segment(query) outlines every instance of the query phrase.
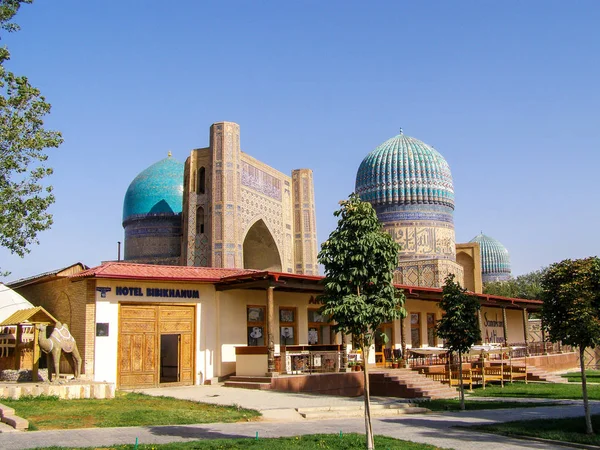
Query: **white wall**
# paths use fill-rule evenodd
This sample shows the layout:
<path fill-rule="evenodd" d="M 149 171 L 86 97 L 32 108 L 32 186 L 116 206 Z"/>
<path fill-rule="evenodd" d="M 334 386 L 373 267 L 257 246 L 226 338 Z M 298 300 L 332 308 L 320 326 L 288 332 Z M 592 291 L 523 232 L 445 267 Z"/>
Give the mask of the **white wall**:
<path fill-rule="evenodd" d="M 109 336 L 96 336 L 94 353 L 95 357 L 94 362 L 94 381 L 103 381 L 116 383 L 117 377 L 118 333 L 119 333 L 118 324 L 119 322 L 118 317 L 119 307 L 116 299 L 105 298 L 101 298 L 99 292 L 96 293 L 96 323 L 109 323 Z M 103 287 L 106 284 L 102 283 Z"/>
<path fill-rule="evenodd" d="M 118 369 L 119 303 L 135 303 L 158 304 L 163 303 L 192 304 L 196 306 L 195 341 L 195 383 L 200 384 L 216 376 L 215 371 L 216 364 L 215 357 L 215 352 L 217 348 L 217 335 L 218 323 L 214 284 L 196 284 L 173 282 L 165 282 L 161 283 L 124 280 L 105 280 L 99 279 L 96 286 L 110 288 L 103 299 L 100 292 L 96 292 L 96 323 L 109 323 L 109 336 L 95 336 L 95 346 L 94 381 L 101 381 L 116 382 Z M 146 288 L 169 288 L 199 290 L 199 299 L 191 299 L 152 297 L 145 297 Z M 116 296 L 116 287 L 141 287 L 142 296 Z"/>

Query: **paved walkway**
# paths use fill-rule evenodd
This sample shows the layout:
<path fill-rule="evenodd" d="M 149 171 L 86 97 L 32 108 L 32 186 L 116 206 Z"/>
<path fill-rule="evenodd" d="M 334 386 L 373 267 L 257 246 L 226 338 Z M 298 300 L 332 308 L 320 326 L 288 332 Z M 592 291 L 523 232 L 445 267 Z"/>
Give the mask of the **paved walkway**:
<path fill-rule="evenodd" d="M 236 403 L 241 406 L 261 410 L 267 417 L 266 421 L 246 423 L 88 429 L 44 431 L 0 434 L 0 448 L 7 450 L 25 449 L 56 445 L 70 447 L 103 446 L 135 443 L 136 438 L 143 444 L 178 442 L 201 439 L 228 438 L 255 438 L 257 431 L 260 438 L 322 433 L 364 433 L 364 422 L 362 418 L 309 421 L 290 414 L 286 417 L 292 408 L 331 405 L 347 405 L 361 403 L 363 399 L 318 396 L 303 394 L 291 394 L 269 391 L 255 391 L 217 386 L 200 386 L 194 387 L 166 388 L 143 390 L 152 395 L 164 395 L 218 404 L 229 404 Z M 483 446 L 488 450 L 531 449 L 563 449 L 568 447 L 530 441 L 510 439 L 494 435 L 463 430 L 454 426 L 525 419 L 579 416 L 583 414 L 582 402 L 572 402 L 566 405 L 504 410 L 473 411 L 454 413 L 415 415 L 373 419 L 373 433 L 413 441 L 432 444 L 444 448 L 481 450 Z M 374 398 L 375 403 L 397 401 L 393 399 Z M 593 402 L 593 413 L 600 413 L 600 404 Z"/>

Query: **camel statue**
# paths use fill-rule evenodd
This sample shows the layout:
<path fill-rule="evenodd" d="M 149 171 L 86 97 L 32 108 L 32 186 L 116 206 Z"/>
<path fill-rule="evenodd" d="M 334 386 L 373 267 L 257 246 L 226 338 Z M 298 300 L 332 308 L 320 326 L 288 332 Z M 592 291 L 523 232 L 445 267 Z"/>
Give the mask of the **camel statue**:
<path fill-rule="evenodd" d="M 52 357 L 55 376 L 54 379 L 58 379 L 59 375 L 59 364 L 62 351 L 70 355 L 68 359 L 73 369 L 75 378 L 79 378 L 82 360 L 79 353 L 75 340 L 68 329 L 67 325 L 57 322 L 49 338 L 45 335 L 47 326 L 43 324 L 36 325 L 39 331 L 39 344 L 42 351 L 46 354 L 49 380 L 53 381 L 50 359 Z"/>

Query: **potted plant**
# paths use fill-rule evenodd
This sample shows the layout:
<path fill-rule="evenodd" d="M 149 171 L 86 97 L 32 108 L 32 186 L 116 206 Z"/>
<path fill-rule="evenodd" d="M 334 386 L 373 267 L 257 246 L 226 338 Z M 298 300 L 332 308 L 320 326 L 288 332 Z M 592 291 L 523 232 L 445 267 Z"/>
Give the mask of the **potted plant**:
<path fill-rule="evenodd" d="M 348 361 L 347 366 L 347 367 L 349 371 L 353 371 L 356 364 L 356 362 L 354 361 Z"/>
<path fill-rule="evenodd" d="M 354 367 L 354 371 L 361 371 L 362 369 L 362 364 L 360 362 L 356 362 L 355 366 Z"/>
<path fill-rule="evenodd" d="M 399 359 L 397 358 L 392 358 L 391 365 L 392 365 L 392 369 L 397 369 L 399 366 Z"/>

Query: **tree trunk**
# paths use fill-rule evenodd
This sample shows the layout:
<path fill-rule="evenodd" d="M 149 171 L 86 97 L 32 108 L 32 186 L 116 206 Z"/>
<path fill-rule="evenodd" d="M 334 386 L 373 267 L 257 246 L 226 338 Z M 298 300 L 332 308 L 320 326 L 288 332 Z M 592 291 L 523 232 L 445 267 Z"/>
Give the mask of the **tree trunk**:
<path fill-rule="evenodd" d="M 582 379 L 582 386 L 584 409 L 585 413 L 586 429 L 586 434 L 593 434 L 593 430 L 588 400 L 587 385 L 586 381 L 585 362 L 585 347 L 580 347 L 580 363 Z"/>
<path fill-rule="evenodd" d="M 460 351 L 458 352 L 458 356 L 459 362 L 458 360 L 459 368 L 459 378 L 460 400 L 460 407 L 463 412 L 465 409 L 464 390 L 463 381 L 462 360 L 462 352 Z"/>
<path fill-rule="evenodd" d="M 363 346 L 362 352 L 363 356 L 364 366 L 363 374 L 364 378 L 364 399 L 365 421 L 366 444 L 366 448 L 369 450 L 374 449 L 374 445 L 372 429 L 370 407 L 370 395 L 368 361 L 370 349 L 370 346 Z"/>
<path fill-rule="evenodd" d="M 404 318 L 400 316 L 400 324 L 401 344 L 402 358 L 404 362 L 404 368 L 408 368 L 408 363 L 406 341 L 405 329 L 404 322 Z"/>

